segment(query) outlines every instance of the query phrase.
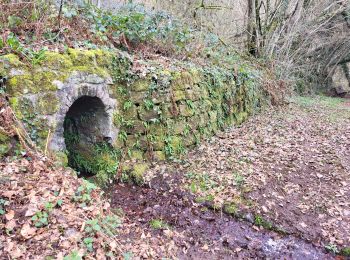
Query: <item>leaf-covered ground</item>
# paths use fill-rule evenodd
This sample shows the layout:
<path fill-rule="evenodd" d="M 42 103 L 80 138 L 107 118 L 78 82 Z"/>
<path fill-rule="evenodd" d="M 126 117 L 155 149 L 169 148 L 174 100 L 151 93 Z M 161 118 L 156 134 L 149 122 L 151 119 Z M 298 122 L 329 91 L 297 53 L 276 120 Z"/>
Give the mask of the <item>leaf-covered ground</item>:
<path fill-rule="evenodd" d="M 350 246 L 350 103 L 345 100 L 324 97 L 304 98 L 291 98 L 289 105 L 276 109 L 271 109 L 251 118 L 240 127 L 234 127 L 204 143 L 188 155 L 183 163 L 165 166 L 164 172 L 177 172 L 185 177 L 184 187 L 195 194 L 198 202 L 207 202 L 214 208 L 220 209 L 247 220 L 252 219 L 255 225 L 294 235 L 321 247 L 327 246 L 335 251 Z M 151 171 L 149 176 L 154 176 Z"/>
<path fill-rule="evenodd" d="M 239 205 L 246 206 L 287 230 L 315 242 L 326 242 L 334 244 L 350 246 L 350 105 L 336 99 L 316 98 L 318 99 L 298 98 L 291 101 L 290 105 L 276 111 L 272 110 L 253 118 L 241 127 L 230 130 L 211 141 L 210 145 L 204 145 L 190 155 L 188 172 L 204 175 L 213 183 L 213 187 L 205 188 L 204 195 L 211 195 L 215 203 L 230 202 Z"/>
<path fill-rule="evenodd" d="M 176 259 L 288 258 L 299 259 L 330 259 L 334 257 L 324 249 L 335 252 L 350 246 L 350 139 L 350 103 L 345 100 L 316 97 L 312 98 L 293 98 L 287 106 L 268 110 L 252 117 L 240 127 L 234 127 L 216 136 L 189 153 L 182 162 L 156 164 L 147 174 L 148 181 L 144 187 L 116 184 L 108 190 L 111 203 L 101 194 L 101 190 L 87 182 L 75 177 L 70 170 L 57 167 L 45 157 L 38 154 L 28 153 L 18 154 L 16 158 L 6 158 L 0 165 L 0 257 L 19 259 L 82 259 L 104 259 L 109 256 L 113 259 L 153 259 L 165 257 Z M 0 116 L 6 115 L 6 109 L 1 109 Z M 1 125 L 6 131 L 11 124 Z"/>

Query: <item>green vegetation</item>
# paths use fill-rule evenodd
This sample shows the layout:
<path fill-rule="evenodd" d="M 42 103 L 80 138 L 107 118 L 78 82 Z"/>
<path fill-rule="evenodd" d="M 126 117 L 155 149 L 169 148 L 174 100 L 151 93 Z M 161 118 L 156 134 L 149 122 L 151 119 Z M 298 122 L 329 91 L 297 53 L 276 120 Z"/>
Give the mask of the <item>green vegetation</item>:
<path fill-rule="evenodd" d="M 228 214 L 233 215 L 235 216 L 237 213 L 238 212 L 237 205 L 233 204 L 235 203 L 229 203 L 231 204 L 226 204 L 224 207 L 224 212 Z"/>
<path fill-rule="evenodd" d="M 30 48 L 25 47 L 25 45 L 20 42 L 16 35 L 12 32 L 10 32 L 7 37 L 6 41 L 4 43 L 1 38 L 0 41 L 0 50 L 5 47 L 5 45 L 9 47 L 10 51 L 9 52 L 19 53 L 26 58 L 26 60 L 30 62 L 32 66 L 34 66 L 40 64 L 46 57 L 46 53 L 47 49 L 46 48 L 42 48 L 42 49 L 38 51 L 34 51 Z"/>
<path fill-rule="evenodd" d="M 10 67 L 22 71 L 9 80 L 7 91 L 12 94 L 11 103 L 18 118 L 23 121 L 32 139 L 43 148 L 54 129 L 47 129 L 48 122 L 40 115 L 54 115 L 59 107 L 59 101 L 55 94 L 60 84 L 64 82 L 76 71 L 97 75 L 105 79 L 111 76 L 114 84 L 110 85 L 109 94 L 118 101 L 118 113 L 114 113 L 114 124 L 119 130 L 118 139 L 111 145 L 101 141 L 87 145 L 77 133 L 65 132 L 68 164 L 82 174 L 91 174 L 99 185 L 103 186 L 111 182 L 115 177 L 122 159 L 132 159 L 136 164 L 135 169 L 121 170 L 123 179 L 130 179 L 143 184 L 142 177 L 149 159 L 161 160 L 166 159 L 176 160 L 185 158 L 188 148 L 198 144 L 218 131 L 233 123 L 239 124 L 249 115 L 260 109 L 260 101 L 263 97 L 261 90 L 257 88 L 259 75 L 258 70 L 244 63 L 239 56 L 227 50 L 215 36 L 210 39 L 205 35 L 200 35 L 162 12 L 149 11 L 141 6 L 129 4 L 113 13 L 101 10 L 91 5 L 64 4 L 61 20 L 68 25 L 74 20 L 80 28 L 76 28 L 78 33 L 81 28 L 92 33 L 91 39 L 76 39 L 75 45 L 89 50 L 65 48 L 61 54 L 42 50 L 26 56 L 9 54 L 1 58 Z M 172 60 L 165 70 L 161 61 L 136 61 L 131 54 L 146 46 L 150 46 L 163 55 L 188 57 L 186 61 Z M 18 32 L 9 35 L 9 42 L 2 45 L 4 53 L 12 52 L 19 53 L 24 43 L 19 40 L 22 32 Z M 199 58 L 205 60 L 207 67 L 198 66 L 188 58 L 195 56 L 194 44 L 197 39 L 202 42 Z M 43 92 L 37 103 L 18 96 L 28 93 L 38 95 Z M 48 33 L 51 29 L 47 28 L 47 41 L 55 45 Z M 29 37 L 26 46 L 37 41 Z M 193 189 L 198 189 L 197 185 L 193 183 Z M 62 32 L 56 40 L 67 32 Z M 125 49 L 128 53 L 116 49 Z M 80 20 L 87 22 L 80 25 Z M 68 119 L 64 124 L 70 124 Z M 48 68 L 43 72 L 42 67 Z"/>
<path fill-rule="evenodd" d="M 265 229 L 274 231 L 281 234 L 289 234 L 284 229 L 267 220 L 261 216 L 259 215 L 255 215 L 254 222 L 255 225 L 261 227 L 263 227 Z"/>
<path fill-rule="evenodd" d="M 346 109 L 350 110 L 350 106 L 349 108 L 341 105 L 344 105 L 345 101 L 343 98 L 338 98 L 323 96 L 318 96 L 315 98 L 313 97 L 299 96 L 297 97 L 293 97 L 291 100 L 306 107 L 316 105 L 320 105 L 331 108 L 339 108 Z"/>
<path fill-rule="evenodd" d="M 272 230 L 274 227 L 272 223 L 266 220 L 261 216 L 260 215 L 256 215 L 254 220 L 254 224 L 257 226 L 259 226 L 269 230 Z"/>
<path fill-rule="evenodd" d="M 334 254 L 338 254 L 339 252 L 339 251 L 338 247 L 334 244 L 329 244 L 325 246 L 325 249 L 330 252 Z"/>
<path fill-rule="evenodd" d="M 0 198 L 0 216 L 6 214 L 6 210 L 5 207 L 9 205 L 9 201 L 2 198 Z"/>
<path fill-rule="evenodd" d="M 81 141 L 81 138 L 78 132 L 65 131 L 64 134 L 67 149 L 68 153 L 68 164 L 80 173 L 87 174 L 95 174 L 95 179 L 98 184 L 103 186 L 108 184 L 112 180 L 113 180 L 118 168 L 121 154 L 119 150 L 114 148 L 106 142 L 101 142 L 94 144 L 86 144 Z M 71 126 L 74 122 L 68 118 L 66 118 L 65 123 L 66 129 L 72 129 Z M 81 117 L 80 120 L 84 120 Z"/>
<path fill-rule="evenodd" d="M 91 193 L 98 188 L 97 187 L 97 186 L 89 181 L 83 180 L 83 184 L 80 186 L 78 188 L 73 198 L 73 201 L 80 203 L 82 207 L 88 205 L 92 203 Z"/>
<path fill-rule="evenodd" d="M 82 260 L 82 257 L 80 256 L 78 251 L 74 251 L 72 252 L 68 255 L 64 257 L 64 260 Z"/>
<path fill-rule="evenodd" d="M 350 257 L 350 247 L 346 247 L 342 249 L 341 248 L 340 254 L 347 257 Z"/>
<path fill-rule="evenodd" d="M 95 238 L 97 233 L 101 233 L 105 235 L 105 236 L 112 237 L 116 235 L 118 231 L 118 229 L 121 225 L 122 222 L 118 216 L 113 214 L 109 214 L 102 218 L 102 217 L 97 218 L 86 221 L 84 232 L 86 236 L 83 240 L 83 243 L 89 252 L 91 252 L 95 249 L 93 248 L 94 238 Z"/>
<path fill-rule="evenodd" d="M 150 227 L 154 229 L 168 229 L 169 227 L 169 225 L 167 223 L 160 219 L 154 219 L 150 221 Z"/>
<path fill-rule="evenodd" d="M 191 180 L 191 182 L 189 186 L 190 191 L 194 193 L 203 192 L 218 186 L 218 183 L 211 179 L 209 175 L 205 173 L 204 174 L 188 173 L 184 176 L 187 178 Z M 208 198 L 212 198 L 213 201 L 212 195 L 208 195 L 207 199 Z"/>
<path fill-rule="evenodd" d="M 44 211 L 39 211 L 35 213 L 35 214 L 31 219 L 34 225 L 39 228 L 46 226 L 49 224 L 49 216 L 48 212 Z"/>
<path fill-rule="evenodd" d="M 237 187 L 240 188 L 244 185 L 245 181 L 245 179 L 243 175 L 238 173 L 235 173 L 234 175 L 234 179 Z"/>

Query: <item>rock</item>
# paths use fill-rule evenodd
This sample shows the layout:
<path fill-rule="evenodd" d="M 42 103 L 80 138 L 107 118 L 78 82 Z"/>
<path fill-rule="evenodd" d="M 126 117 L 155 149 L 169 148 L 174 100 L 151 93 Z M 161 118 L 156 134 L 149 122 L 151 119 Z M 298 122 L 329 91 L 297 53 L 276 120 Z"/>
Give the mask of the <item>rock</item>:
<path fill-rule="evenodd" d="M 336 95 L 342 96 L 350 92 L 350 87 L 346 72 L 349 71 L 348 66 L 338 66 L 335 70 L 335 71 L 332 77 L 332 91 L 335 92 Z"/>

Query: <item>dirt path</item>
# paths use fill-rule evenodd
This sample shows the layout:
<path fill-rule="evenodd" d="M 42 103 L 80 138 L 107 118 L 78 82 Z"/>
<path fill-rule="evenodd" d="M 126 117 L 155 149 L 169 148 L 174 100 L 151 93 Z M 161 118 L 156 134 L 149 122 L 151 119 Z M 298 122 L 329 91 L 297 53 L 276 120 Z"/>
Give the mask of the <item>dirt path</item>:
<path fill-rule="evenodd" d="M 156 165 L 147 173 L 149 187 L 140 188 L 120 186 L 114 187 L 113 206 L 122 208 L 130 226 L 123 235 L 129 236 L 130 241 L 139 241 L 138 252 L 144 252 L 143 257 L 154 257 L 165 256 L 186 259 L 276 258 L 309 259 L 329 259 L 333 257 L 325 251 L 325 247 L 337 253 L 350 246 L 350 108 L 342 100 L 326 98 L 296 98 L 288 106 L 275 110 L 267 111 L 253 117 L 239 128 L 235 127 L 219 134 L 189 153 L 181 162 Z M 165 181 L 159 181 L 162 175 Z M 130 253 L 134 249 L 130 245 Z"/>
<path fill-rule="evenodd" d="M 324 250 L 293 236 L 286 236 L 270 231 L 259 229 L 251 223 L 244 221 L 240 221 L 220 211 L 211 210 L 203 203 L 199 204 L 194 202 L 194 198 L 190 193 L 185 192 L 174 183 L 170 185 L 167 181 L 157 178 L 157 183 L 151 181 L 151 187 L 140 187 L 120 185 L 116 185 L 112 201 L 112 206 L 121 206 L 126 216 L 124 225 L 131 225 L 128 235 L 132 241 L 140 241 L 137 247 L 134 242 L 129 249 L 138 252 L 142 251 L 139 246 L 146 248 L 144 257 L 151 257 L 170 256 L 182 259 L 264 259 L 268 258 L 279 259 L 332 259 L 331 255 L 327 254 Z M 141 238 L 146 238 L 147 242 Z M 181 182 L 179 177 L 177 181 Z"/>

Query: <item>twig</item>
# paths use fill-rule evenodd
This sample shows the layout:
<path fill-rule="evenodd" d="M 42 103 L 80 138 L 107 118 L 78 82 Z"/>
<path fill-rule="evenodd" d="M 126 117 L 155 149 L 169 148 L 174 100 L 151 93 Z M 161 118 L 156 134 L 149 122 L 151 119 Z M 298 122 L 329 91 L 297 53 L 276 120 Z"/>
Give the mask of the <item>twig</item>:
<path fill-rule="evenodd" d="M 44 153 L 45 157 L 47 155 L 48 145 L 50 139 L 51 129 L 49 129 L 46 142 Z"/>
<path fill-rule="evenodd" d="M 61 19 L 62 9 L 64 4 L 64 0 L 61 0 L 60 5 L 58 17 L 58 24 L 59 22 L 58 27 L 60 31 L 61 28 Z"/>

